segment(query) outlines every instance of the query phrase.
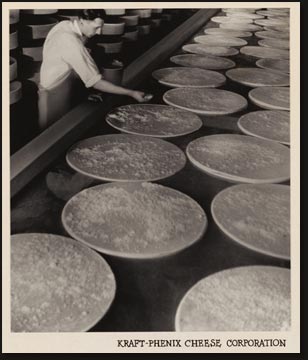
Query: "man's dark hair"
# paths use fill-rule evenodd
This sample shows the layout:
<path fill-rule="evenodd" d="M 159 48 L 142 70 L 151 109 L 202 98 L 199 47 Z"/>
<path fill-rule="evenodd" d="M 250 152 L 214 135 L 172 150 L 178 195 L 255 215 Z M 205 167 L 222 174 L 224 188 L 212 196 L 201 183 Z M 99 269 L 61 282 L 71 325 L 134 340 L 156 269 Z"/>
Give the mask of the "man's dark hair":
<path fill-rule="evenodd" d="M 97 18 L 102 18 L 103 20 L 106 15 L 105 10 L 101 9 L 81 9 L 77 11 L 77 13 L 78 17 L 87 20 L 93 20 Z"/>

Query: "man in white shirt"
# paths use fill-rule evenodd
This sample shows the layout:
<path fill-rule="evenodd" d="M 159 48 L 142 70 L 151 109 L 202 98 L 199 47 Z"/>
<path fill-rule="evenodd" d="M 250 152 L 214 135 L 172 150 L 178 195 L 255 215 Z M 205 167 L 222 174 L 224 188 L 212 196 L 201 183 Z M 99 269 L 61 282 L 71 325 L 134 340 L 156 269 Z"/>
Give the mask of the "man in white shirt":
<path fill-rule="evenodd" d="M 40 87 L 47 90 L 54 88 L 58 84 L 62 82 L 72 74 L 77 74 L 87 88 L 93 88 L 100 91 L 109 93 L 129 96 L 140 102 L 148 101 L 148 99 L 143 92 L 129 89 L 113 84 L 111 82 L 104 80 L 92 57 L 84 44 L 86 40 L 96 35 L 101 34 L 103 23 L 103 10 L 88 9 L 80 10 L 80 14 L 78 19 L 71 21 L 63 21 L 53 27 L 46 37 L 43 49 L 43 60 L 40 73 Z"/>

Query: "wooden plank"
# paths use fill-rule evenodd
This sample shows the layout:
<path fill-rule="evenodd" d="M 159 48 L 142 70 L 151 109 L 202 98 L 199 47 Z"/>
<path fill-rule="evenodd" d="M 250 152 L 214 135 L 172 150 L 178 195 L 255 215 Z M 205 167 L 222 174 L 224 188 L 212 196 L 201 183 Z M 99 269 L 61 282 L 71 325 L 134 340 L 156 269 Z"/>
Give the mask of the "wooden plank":
<path fill-rule="evenodd" d="M 10 160 L 11 198 L 15 195 L 31 181 L 36 176 L 50 165 L 54 161 L 73 143 L 88 129 L 93 126 L 96 122 L 114 106 L 115 102 L 120 100 L 118 96 L 106 95 L 105 101 L 99 104 L 86 101 L 77 106 L 64 116 L 11 156 Z M 136 87 L 152 70 L 156 66 L 163 61 L 173 52 L 186 40 L 190 37 L 218 11 L 218 9 L 201 9 L 177 28 L 165 37 L 127 67 L 124 72 L 123 85 L 129 87 Z"/>

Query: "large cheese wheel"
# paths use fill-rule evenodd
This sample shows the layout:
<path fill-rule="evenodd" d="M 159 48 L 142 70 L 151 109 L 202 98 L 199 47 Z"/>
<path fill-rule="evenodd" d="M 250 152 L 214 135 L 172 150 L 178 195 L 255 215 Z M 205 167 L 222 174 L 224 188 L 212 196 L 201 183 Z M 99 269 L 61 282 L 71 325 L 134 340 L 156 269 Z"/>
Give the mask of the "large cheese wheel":
<path fill-rule="evenodd" d="M 11 33 L 10 32 L 9 39 L 9 50 L 13 50 L 17 48 L 19 44 L 18 39 L 18 34 L 16 30 L 15 32 Z"/>
<path fill-rule="evenodd" d="M 247 100 L 242 96 L 229 91 L 216 89 L 194 88 L 179 88 L 167 91 L 163 96 L 164 102 L 170 105 L 187 110 L 191 111 L 197 114 L 214 116 L 219 115 L 228 115 L 242 110 L 247 107 Z"/>
<path fill-rule="evenodd" d="M 270 140 L 277 141 L 284 144 L 289 145 L 290 143 L 290 113 L 286 111 L 272 110 L 260 110 L 244 114 L 246 115 L 241 116 L 238 122 L 238 126 L 242 132 L 246 134 Z"/>
<path fill-rule="evenodd" d="M 289 49 L 290 48 L 290 44 L 289 40 L 281 39 L 264 39 L 258 41 L 258 45 L 271 48 L 285 49 Z"/>
<path fill-rule="evenodd" d="M 283 16 L 288 17 L 289 15 L 289 13 L 283 10 L 281 10 L 277 8 L 278 9 L 270 9 L 257 11 L 257 14 L 264 16 L 271 17 L 279 16 Z"/>
<path fill-rule="evenodd" d="M 23 37 L 28 40 L 42 39 L 46 38 L 46 37 L 49 32 L 58 22 L 58 20 L 54 18 L 45 18 L 45 16 L 42 20 L 41 17 L 34 17 L 31 23 L 23 23 L 24 28 L 23 33 Z"/>
<path fill-rule="evenodd" d="M 253 20 L 248 18 L 240 17 L 235 17 L 219 16 L 214 16 L 216 17 L 212 17 L 211 20 L 212 21 L 216 23 L 228 23 L 233 22 L 246 24 L 253 23 Z"/>
<path fill-rule="evenodd" d="M 239 14 L 244 13 L 249 13 L 253 14 L 259 9 L 255 8 L 223 8 L 222 11 L 228 14 L 230 13 L 234 14 L 241 13 Z"/>
<path fill-rule="evenodd" d="M 127 12 L 128 15 L 139 15 L 139 18 L 150 18 L 151 16 L 152 10 L 150 9 L 128 9 Z"/>
<path fill-rule="evenodd" d="M 257 58 L 282 59 L 289 59 L 290 56 L 289 51 L 281 49 L 272 48 L 268 48 L 260 46 L 245 46 L 240 49 L 240 51 L 242 54 Z"/>
<path fill-rule="evenodd" d="M 111 255 L 129 258 L 155 258 L 173 254 L 190 246 L 202 237 L 207 227 L 207 218 L 202 208 L 192 199 L 183 193 L 167 187 L 150 183 L 110 183 L 92 187 L 82 191 L 69 200 L 63 209 L 62 222 L 67 232 L 76 239 L 101 252 Z"/>
<path fill-rule="evenodd" d="M 201 87 L 199 88 L 208 87 L 218 87 L 223 85 L 226 80 L 225 76 L 217 72 L 209 70 L 205 70 L 197 68 L 175 67 L 173 68 L 167 68 L 155 70 L 151 75 L 160 83 L 170 87 Z"/>
<path fill-rule="evenodd" d="M 58 9 L 25 9 L 21 11 L 25 14 L 38 15 L 47 15 L 56 14 L 58 11 Z"/>
<path fill-rule="evenodd" d="M 10 105 L 12 105 L 18 102 L 22 97 L 22 86 L 21 82 L 17 81 L 12 81 L 10 84 Z"/>
<path fill-rule="evenodd" d="M 221 57 L 207 55 L 187 54 L 182 55 L 177 55 L 170 58 L 170 61 L 178 65 L 189 67 L 201 68 L 211 70 L 220 70 L 229 69 L 236 66 L 235 61 Z"/>
<path fill-rule="evenodd" d="M 214 221 L 223 232 L 234 241 L 250 249 L 263 254 L 288 260 L 290 259 L 290 187 L 285 185 L 271 184 L 242 184 L 229 187 L 216 195 L 211 205 L 211 209 Z"/>
<path fill-rule="evenodd" d="M 235 13 L 229 12 L 227 13 L 227 17 L 234 19 L 241 19 L 243 18 L 248 19 L 252 19 L 252 20 L 256 19 L 260 19 L 264 18 L 264 16 L 259 14 L 244 12 L 239 12 Z"/>
<path fill-rule="evenodd" d="M 11 57 L 10 58 L 10 82 L 16 79 L 17 77 L 17 62 L 15 58 Z"/>
<path fill-rule="evenodd" d="M 139 19 L 139 15 L 125 15 L 120 17 L 124 22 L 126 26 L 134 26 L 138 25 Z"/>
<path fill-rule="evenodd" d="M 290 269 L 268 266 L 243 266 L 220 271 L 202 279 L 189 289 L 180 303 L 176 312 L 175 325 L 176 331 L 213 331 L 289 331 L 291 326 L 291 306 Z"/>
<path fill-rule="evenodd" d="M 226 29 L 244 31 L 250 31 L 255 32 L 253 31 L 258 31 L 262 30 L 262 27 L 254 24 L 245 24 L 233 22 L 231 23 L 224 23 L 220 24 L 220 27 Z"/>
<path fill-rule="evenodd" d="M 233 56 L 238 54 L 239 50 L 236 49 L 231 47 L 213 46 L 209 46 L 202 44 L 187 44 L 182 47 L 182 50 L 186 52 L 202 55 L 224 56 Z"/>
<path fill-rule="evenodd" d="M 130 31 L 125 32 L 122 37 L 123 38 L 130 41 L 137 41 L 138 39 L 139 31 L 136 27 L 136 30 Z"/>
<path fill-rule="evenodd" d="M 255 23 L 255 24 L 263 26 L 286 26 L 284 25 L 288 24 L 288 20 L 281 20 L 273 18 L 271 19 L 258 19 L 254 21 Z"/>
<path fill-rule="evenodd" d="M 110 16 L 109 15 L 111 16 L 118 15 L 124 15 L 125 13 L 125 9 L 104 9 L 106 14 L 106 15 Z"/>
<path fill-rule="evenodd" d="M 289 60 L 271 59 L 259 59 L 258 61 L 257 59 L 256 65 L 261 68 L 268 69 L 272 71 L 277 71 L 285 73 L 290 73 L 290 62 Z"/>
<path fill-rule="evenodd" d="M 90 177 L 102 180 L 111 181 L 153 181 L 169 177 L 180 171 L 185 166 L 186 158 L 183 152 L 176 146 L 168 142 L 161 139 L 122 134 L 114 134 L 112 135 L 103 135 L 83 140 L 72 146 L 66 156 L 68 164 L 75 170 Z"/>
<path fill-rule="evenodd" d="M 226 29 L 218 28 L 209 28 L 204 30 L 204 33 L 210 35 L 222 35 L 240 38 L 243 37 L 251 37 L 252 35 L 252 33 L 247 31 L 238 31 L 234 30 L 234 31 Z"/>
<path fill-rule="evenodd" d="M 261 31 L 255 32 L 255 36 L 260 37 L 258 38 L 269 39 L 282 39 L 289 40 L 289 34 L 288 32 L 284 32 L 286 33 L 270 30 L 265 30 Z"/>
<path fill-rule="evenodd" d="M 96 45 L 99 47 L 105 48 L 104 49 L 105 53 L 108 54 L 113 54 L 120 53 L 122 49 L 123 45 L 123 41 L 114 40 L 117 41 L 113 43 L 107 42 L 100 42 L 101 40 L 98 41 Z"/>
<path fill-rule="evenodd" d="M 43 54 L 42 56 L 43 51 L 43 47 L 42 46 L 38 46 L 36 47 L 23 47 L 22 50 L 23 55 L 30 57 L 33 61 L 42 61 Z"/>
<path fill-rule="evenodd" d="M 250 100 L 255 104 L 262 108 L 266 109 L 279 110 L 290 110 L 290 89 L 287 87 L 258 87 L 250 91 L 248 95 Z"/>
<path fill-rule="evenodd" d="M 225 46 L 229 47 L 236 46 L 243 46 L 247 45 L 247 41 L 240 38 L 235 38 L 230 36 L 218 35 L 199 35 L 201 36 L 196 36 L 194 39 L 195 42 L 203 44 L 210 46 Z"/>
<path fill-rule="evenodd" d="M 270 25 L 264 26 L 264 30 L 277 31 L 277 32 L 286 33 L 290 33 L 290 27 L 286 24 L 284 25 Z"/>
<path fill-rule="evenodd" d="M 122 35 L 124 32 L 125 24 L 124 20 L 123 22 L 115 23 L 110 23 L 104 22 L 102 29 L 102 34 L 105 35 Z"/>
<path fill-rule="evenodd" d="M 86 331 L 95 325 L 107 312 L 114 298 L 116 286 L 114 276 L 109 266 L 104 259 L 91 249 L 72 239 L 65 237 L 49 234 L 38 234 L 26 233 L 11 236 L 11 328 L 13 332 L 77 332 Z"/>
<path fill-rule="evenodd" d="M 10 25 L 18 23 L 20 18 L 20 10 L 16 9 L 10 9 L 9 12 L 10 16 L 9 17 L 10 21 Z"/>
<path fill-rule="evenodd" d="M 150 24 L 146 24 L 144 25 L 138 25 L 137 27 L 138 31 L 138 35 L 143 36 L 148 35 L 150 33 L 151 29 L 151 25 Z"/>
<path fill-rule="evenodd" d="M 107 123 L 120 131 L 135 134 L 158 137 L 170 137 L 181 136 L 196 131 L 202 126 L 202 122 L 197 115 L 187 111 L 170 106 L 165 105 L 147 104 L 133 104 L 119 107 L 109 113 L 106 118 Z"/>
<path fill-rule="evenodd" d="M 290 150 L 285 146 L 278 143 L 250 136 L 231 134 L 215 135 L 205 136 L 192 141 L 187 147 L 186 152 L 189 160 L 199 169 L 210 175 L 227 181 L 239 183 L 275 183 L 289 180 L 290 176 Z"/>
<path fill-rule="evenodd" d="M 287 74 L 275 72 L 268 70 L 257 68 L 237 68 L 235 69 L 231 69 L 226 72 L 226 76 L 230 79 L 241 84 L 251 87 L 268 86 L 288 86 L 290 82 L 289 75 Z"/>

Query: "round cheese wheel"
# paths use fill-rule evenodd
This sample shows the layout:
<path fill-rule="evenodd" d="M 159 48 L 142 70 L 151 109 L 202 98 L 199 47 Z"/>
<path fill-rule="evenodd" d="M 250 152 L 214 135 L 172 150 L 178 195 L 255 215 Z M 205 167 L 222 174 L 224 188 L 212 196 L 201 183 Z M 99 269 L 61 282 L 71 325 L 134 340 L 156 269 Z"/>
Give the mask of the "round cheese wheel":
<path fill-rule="evenodd" d="M 29 40 L 42 39 L 46 38 L 46 37 L 49 32 L 58 22 L 58 20 L 54 18 L 45 18 L 45 16 L 42 20 L 41 17 L 34 17 L 32 21 L 32 23 L 23 23 L 24 28 L 23 35 L 25 39 Z"/>
<path fill-rule="evenodd" d="M 289 60 L 271 59 L 259 59 L 256 63 L 257 66 L 261 68 L 268 69 L 272 71 L 277 71 L 285 73 L 290 73 L 290 64 Z"/>
<path fill-rule="evenodd" d="M 249 136 L 233 134 L 221 134 L 215 135 L 205 136 L 192 141 L 188 146 L 186 150 L 187 155 L 192 164 L 202 171 L 210 175 L 227 181 L 239 183 L 273 183 L 287 181 L 290 177 L 290 151 L 287 147 L 276 142 Z"/>
<path fill-rule="evenodd" d="M 125 32 L 122 37 L 122 38 L 130 41 L 136 41 L 138 40 L 139 30 L 137 29 L 133 31 Z"/>
<path fill-rule="evenodd" d="M 18 35 L 17 30 L 16 32 L 10 33 L 9 38 L 9 50 L 13 50 L 17 48 L 19 44 L 18 39 Z"/>
<path fill-rule="evenodd" d="M 242 54 L 258 58 L 280 59 L 289 59 L 290 56 L 289 51 L 281 49 L 273 48 L 268 48 L 260 46 L 245 46 L 240 49 L 240 51 Z"/>
<path fill-rule="evenodd" d="M 210 46 L 225 46 L 229 47 L 236 46 L 243 46 L 247 45 L 247 41 L 240 38 L 234 38 L 230 36 L 216 35 L 199 35 L 201 36 L 196 36 L 194 39 L 195 42 L 203 44 Z"/>
<path fill-rule="evenodd" d="M 275 31 L 283 33 L 288 33 L 289 35 L 290 30 L 289 25 L 285 24 L 286 25 L 270 25 L 264 26 L 264 30 L 268 30 Z"/>
<path fill-rule="evenodd" d="M 25 9 L 21 12 L 25 14 L 38 15 L 45 15 L 56 14 L 58 11 L 58 9 Z"/>
<path fill-rule="evenodd" d="M 238 122 L 238 126 L 243 133 L 261 138 L 276 141 L 290 146 L 290 113 L 286 111 L 272 110 L 260 110 L 258 111 L 250 112 L 240 117 Z"/>
<path fill-rule="evenodd" d="M 90 248 L 76 241 L 66 237 L 49 234 L 36 234 L 29 233 L 12 235 L 11 240 L 11 327 L 13 332 L 77 332 L 86 331 L 91 328 L 105 315 L 114 299 L 116 288 L 115 278 L 109 266 L 105 260 Z"/>
<path fill-rule="evenodd" d="M 143 36 L 148 35 L 150 33 L 151 29 L 151 25 L 149 24 L 147 25 L 141 25 L 137 26 L 138 31 L 138 35 Z"/>
<path fill-rule="evenodd" d="M 157 137 L 171 137 L 180 136 L 191 133 L 199 129 L 203 124 L 201 120 L 197 115 L 187 111 L 170 106 L 165 105 L 147 104 L 132 104 L 119 107 L 109 112 L 106 118 L 107 123 L 113 127 L 123 132 L 134 134 Z"/>
<path fill-rule="evenodd" d="M 243 266 L 217 272 L 202 279 L 189 289 L 181 301 L 176 312 L 175 325 L 176 331 L 255 331 L 290 331 L 291 323 L 290 269 L 268 266 Z"/>
<path fill-rule="evenodd" d="M 284 26 L 289 23 L 288 22 L 287 20 L 281 20 L 273 18 L 271 19 L 257 19 L 253 22 L 255 22 L 255 24 L 263 26 Z"/>
<path fill-rule="evenodd" d="M 41 46 L 37 46 L 39 47 L 23 47 L 22 50 L 23 55 L 30 57 L 33 61 L 38 61 L 38 62 L 42 61 L 42 56 L 43 58 L 42 52 L 43 54 L 43 47 Z"/>
<path fill-rule="evenodd" d="M 126 16 L 121 16 L 121 18 L 124 22 L 126 26 L 134 26 L 138 25 L 139 19 L 139 15 L 124 15 Z"/>
<path fill-rule="evenodd" d="M 62 218 L 63 224 L 67 232 L 76 239 L 99 251 L 110 255 L 128 258 L 155 258 L 173 254 L 190 246 L 202 237 L 207 227 L 207 218 L 202 208 L 192 199 L 183 193 L 167 187 L 150 183 L 110 183 L 89 188 L 79 193 L 69 200 L 63 209 Z"/>
<path fill-rule="evenodd" d="M 286 33 L 270 30 L 263 30 L 265 31 L 261 31 L 255 32 L 255 36 L 260 37 L 258 38 L 269 39 L 282 39 L 289 40 L 289 33 L 285 32 Z"/>
<path fill-rule="evenodd" d="M 17 62 L 15 58 L 11 57 L 10 58 L 10 82 L 16 79 L 17 77 Z"/>
<path fill-rule="evenodd" d="M 264 16 L 270 17 L 277 16 L 283 16 L 288 17 L 289 15 L 288 11 L 281 10 L 277 8 L 278 9 L 270 9 L 257 11 L 257 14 Z"/>
<path fill-rule="evenodd" d="M 122 35 L 124 32 L 125 24 L 124 20 L 123 22 L 117 23 L 108 23 L 104 22 L 102 29 L 102 34 L 105 35 Z"/>
<path fill-rule="evenodd" d="M 110 16 L 108 15 L 112 16 L 119 15 L 124 15 L 125 13 L 125 9 L 104 9 L 106 14 L 106 15 Z"/>
<path fill-rule="evenodd" d="M 211 205 L 212 216 L 215 222 L 224 233 L 233 240 L 247 248 L 263 254 L 287 260 L 290 260 L 290 187 L 285 185 L 271 184 L 242 184 L 229 187 L 216 195 Z"/>
<path fill-rule="evenodd" d="M 289 40 L 279 39 L 264 39 L 258 41 L 258 45 L 271 48 L 285 49 L 288 50 L 290 46 L 290 44 Z"/>
<path fill-rule="evenodd" d="M 10 22 L 9 20 L 10 25 L 18 23 L 20 18 L 20 10 L 16 9 L 10 9 L 9 12 L 9 18 Z"/>
<path fill-rule="evenodd" d="M 234 19 L 243 19 L 241 18 L 249 19 L 253 19 L 251 20 L 257 19 L 261 19 L 265 17 L 259 14 L 244 12 L 239 12 L 235 13 L 229 12 L 228 14 L 227 12 L 227 17 Z"/>
<path fill-rule="evenodd" d="M 244 31 L 250 31 L 255 32 L 253 31 L 258 31 L 262 30 L 262 27 L 254 24 L 244 24 L 233 22 L 231 23 L 224 23 L 220 24 L 220 27 L 226 29 Z"/>
<path fill-rule="evenodd" d="M 178 65 L 182 66 L 199 68 L 211 70 L 220 70 L 229 69 L 236 66 L 235 61 L 221 57 L 207 55 L 187 54 L 182 55 L 177 55 L 170 58 L 170 61 Z"/>
<path fill-rule="evenodd" d="M 216 23 L 224 23 L 233 22 L 247 24 L 252 23 L 253 21 L 252 19 L 241 17 L 235 17 L 219 16 L 215 16 L 217 17 L 212 17 L 211 20 L 212 21 Z"/>
<path fill-rule="evenodd" d="M 112 134 L 99 136 L 83 140 L 72 146 L 66 156 L 67 162 L 74 170 L 87 176 L 101 180 L 112 181 L 153 181 L 169 177 L 180 171 L 185 166 L 186 158 L 183 152 L 176 146 L 168 142 L 161 139 L 131 135 L 121 134 Z"/>
<path fill-rule="evenodd" d="M 101 42 L 97 42 L 96 46 L 104 48 L 105 53 L 108 54 L 116 54 L 121 52 L 123 45 L 123 41 L 116 41 L 118 42 L 111 43 L 107 42 L 105 43 Z"/>
<path fill-rule="evenodd" d="M 290 89 L 287 87 L 258 87 L 250 91 L 248 95 L 250 100 L 255 104 L 262 108 L 266 109 L 279 110 L 290 110 Z"/>
<path fill-rule="evenodd" d="M 18 102 L 22 97 L 22 86 L 21 82 L 17 81 L 13 81 L 11 82 L 10 83 L 10 105 L 12 105 Z"/>
<path fill-rule="evenodd" d="M 152 75 L 158 82 L 164 85 L 171 87 L 201 87 L 199 88 L 208 87 L 218 87 L 223 85 L 226 80 L 225 76 L 220 73 L 213 71 L 196 68 L 178 67 L 172 68 L 167 68 L 155 70 Z"/>
<path fill-rule="evenodd" d="M 232 13 L 236 14 L 239 13 L 251 13 L 253 14 L 259 9 L 255 8 L 223 8 L 222 11 L 226 13 Z"/>
<path fill-rule="evenodd" d="M 224 90 L 199 88 L 180 88 L 167 91 L 163 96 L 164 103 L 183 109 L 191 111 L 197 114 L 213 116 L 220 115 L 228 115 L 242 110 L 247 107 L 247 100 L 242 96 L 232 92 Z"/>
<path fill-rule="evenodd" d="M 127 12 L 128 15 L 139 15 L 140 18 L 149 18 L 151 17 L 152 9 L 128 9 Z"/>
<path fill-rule="evenodd" d="M 213 46 L 209 46 L 202 44 L 187 44 L 182 47 L 182 50 L 186 52 L 191 53 L 202 55 L 224 56 L 233 56 L 238 54 L 239 50 L 236 49 L 231 47 Z"/>
<path fill-rule="evenodd" d="M 275 72 L 268 70 L 257 68 L 237 68 L 235 69 L 231 69 L 226 72 L 226 76 L 230 79 L 241 84 L 251 87 L 268 86 L 288 86 L 290 82 L 289 75 L 287 74 Z"/>
<path fill-rule="evenodd" d="M 251 37 L 252 35 L 252 33 L 251 32 L 239 31 L 232 31 L 227 29 L 217 28 L 209 28 L 204 30 L 204 33 L 208 35 L 223 35 L 240 38 L 243 37 Z"/>

